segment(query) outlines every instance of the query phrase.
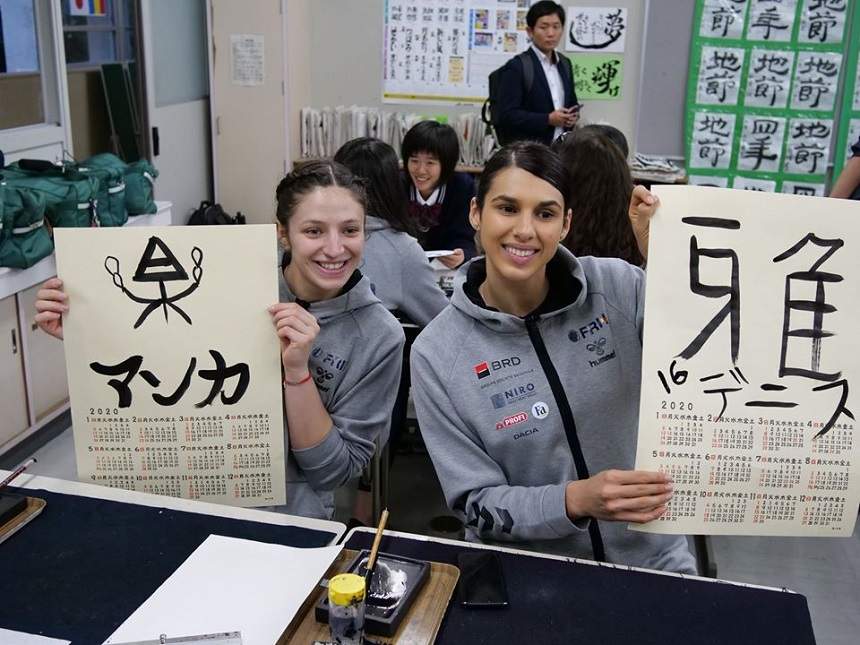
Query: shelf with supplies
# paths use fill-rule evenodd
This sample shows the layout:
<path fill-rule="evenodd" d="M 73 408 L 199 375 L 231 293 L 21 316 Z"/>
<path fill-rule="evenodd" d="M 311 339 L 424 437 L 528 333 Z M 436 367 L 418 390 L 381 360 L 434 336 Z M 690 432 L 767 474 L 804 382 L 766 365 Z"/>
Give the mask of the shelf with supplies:
<path fill-rule="evenodd" d="M 0 380 L 3 384 L 0 394 L 0 407 L 3 411 L 0 421 L 0 454 L 4 453 L 35 433 L 69 408 L 64 352 L 62 342 L 40 331 L 34 321 L 35 303 L 40 284 L 56 275 L 56 262 L 53 254 L 26 269 L 0 268 Z M 156 213 L 130 217 L 125 226 L 166 226 L 171 224 L 171 202 L 156 202 L 158 209 Z"/>

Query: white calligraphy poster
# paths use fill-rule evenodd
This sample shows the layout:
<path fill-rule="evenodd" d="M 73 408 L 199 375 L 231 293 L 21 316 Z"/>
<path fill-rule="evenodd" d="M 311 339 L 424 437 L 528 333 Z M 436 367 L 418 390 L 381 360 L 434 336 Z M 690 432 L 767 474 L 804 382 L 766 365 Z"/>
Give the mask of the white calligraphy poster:
<path fill-rule="evenodd" d="M 662 533 L 833 536 L 851 536 L 860 502 L 860 456 L 855 417 L 860 411 L 860 341 L 856 332 L 860 311 L 860 204 L 844 200 L 703 187 L 655 186 L 661 204 L 651 223 L 645 316 L 640 422 L 636 468 L 668 473 L 674 481 L 674 494 L 663 517 L 646 525 L 631 525 L 632 529 Z"/>
<path fill-rule="evenodd" d="M 239 226 L 146 227 L 55 230 L 58 274 L 63 281 L 70 308 L 63 323 L 78 474 L 81 480 L 119 488 L 241 506 L 285 504 L 285 454 L 279 344 L 266 308 L 278 301 L 275 232 L 273 225 Z"/>
<path fill-rule="evenodd" d="M 627 26 L 627 9 L 620 7 L 590 7 L 568 6 L 567 11 L 567 21 L 564 42 L 566 51 L 587 52 L 604 52 L 623 53 L 625 49 L 625 45 Z"/>

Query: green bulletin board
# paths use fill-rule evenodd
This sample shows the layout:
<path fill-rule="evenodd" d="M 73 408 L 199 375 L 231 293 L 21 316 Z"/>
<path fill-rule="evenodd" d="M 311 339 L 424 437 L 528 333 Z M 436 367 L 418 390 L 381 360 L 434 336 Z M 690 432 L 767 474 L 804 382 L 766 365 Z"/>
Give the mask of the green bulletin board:
<path fill-rule="evenodd" d="M 834 160 L 834 179 L 838 176 L 846 160 L 851 154 L 850 146 L 860 138 L 860 8 L 855 8 L 852 23 L 845 66 L 844 87 L 839 133 Z"/>
<path fill-rule="evenodd" d="M 691 183 L 769 191 L 823 195 L 830 154 L 837 128 L 836 115 L 850 10 L 848 0 L 697 0 L 694 18 L 685 125 L 687 152 L 687 170 Z"/>

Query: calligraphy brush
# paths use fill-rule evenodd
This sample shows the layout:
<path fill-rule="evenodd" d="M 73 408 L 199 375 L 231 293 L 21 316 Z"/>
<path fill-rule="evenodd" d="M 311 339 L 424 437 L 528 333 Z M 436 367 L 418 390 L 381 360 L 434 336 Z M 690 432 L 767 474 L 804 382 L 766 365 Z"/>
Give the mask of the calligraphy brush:
<path fill-rule="evenodd" d="M 365 592 L 366 598 L 370 593 L 370 589 L 374 571 L 377 559 L 380 542 L 388 519 L 389 513 L 388 509 L 384 509 L 381 515 L 374 540 L 372 546 L 367 563 L 365 575 Z"/>
<path fill-rule="evenodd" d="M 38 462 L 35 458 L 30 458 L 25 462 L 17 467 L 13 472 L 0 483 L 0 491 L 7 486 L 31 465 Z"/>

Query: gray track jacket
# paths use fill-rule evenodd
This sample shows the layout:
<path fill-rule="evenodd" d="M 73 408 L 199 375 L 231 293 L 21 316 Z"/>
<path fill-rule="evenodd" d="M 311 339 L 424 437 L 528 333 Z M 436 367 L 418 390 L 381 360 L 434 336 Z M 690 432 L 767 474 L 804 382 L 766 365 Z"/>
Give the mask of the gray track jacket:
<path fill-rule="evenodd" d="M 361 271 L 370 281 L 375 294 L 388 310 L 399 310 L 420 326 L 424 326 L 448 305 L 448 299 L 438 284 L 436 275 L 417 240 L 406 233 L 394 230 L 384 219 L 368 216 L 365 221 L 368 234 Z"/>
<path fill-rule="evenodd" d="M 486 277 L 483 257 L 466 266 L 467 279 L 456 286 L 451 305 L 418 336 L 411 353 L 412 385 L 421 430 L 450 507 L 464 513 L 468 540 L 490 542 L 517 542 L 532 550 L 594 558 L 592 532 L 599 528 L 607 562 L 695 574 L 695 564 L 683 538 L 628 531 L 624 522 L 570 521 L 565 511 L 565 486 L 585 469 L 591 475 L 609 469 L 633 469 L 635 460 L 641 366 L 644 287 L 644 272 L 620 260 L 586 257 L 578 259 L 561 247 L 547 269 L 551 294 L 538 312 L 521 318 L 484 307 L 476 289 Z"/>
<path fill-rule="evenodd" d="M 321 443 L 311 448 L 289 451 L 287 466 L 287 504 L 274 510 L 302 516 L 330 519 L 334 511 L 333 490 L 359 474 L 369 462 L 375 449 L 374 440 L 380 436 L 387 441 L 392 410 L 400 379 L 404 337 L 402 328 L 371 291 L 369 281 L 356 272 L 341 295 L 329 300 L 311 303 L 306 307 L 321 326 L 309 359 L 309 367 L 323 403 L 333 422 L 333 428 Z M 296 301 L 281 273 L 279 292 L 281 302 Z M 285 445 L 289 443 L 285 424 Z"/>

